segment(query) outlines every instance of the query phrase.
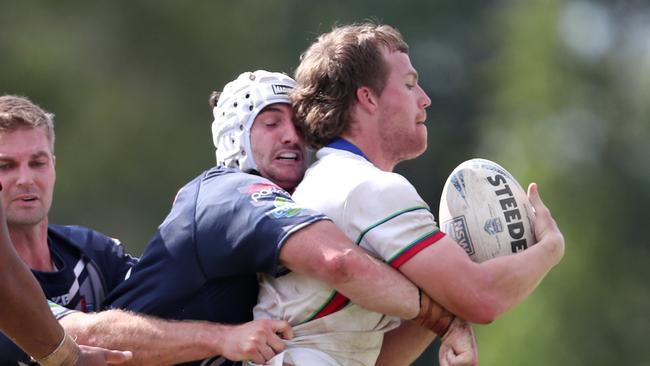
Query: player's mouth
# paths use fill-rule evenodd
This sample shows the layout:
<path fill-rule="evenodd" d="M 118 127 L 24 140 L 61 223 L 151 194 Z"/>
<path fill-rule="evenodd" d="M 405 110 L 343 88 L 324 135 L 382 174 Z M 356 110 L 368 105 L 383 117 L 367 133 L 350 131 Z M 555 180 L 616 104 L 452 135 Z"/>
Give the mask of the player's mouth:
<path fill-rule="evenodd" d="M 302 160 L 302 153 L 298 151 L 285 151 L 280 153 L 276 156 L 276 160 L 279 160 L 285 162 L 298 162 Z"/>
<path fill-rule="evenodd" d="M 416 119 L 416 124 L 425 124 L 427 116 L 427 114 L 425 110 L 422 115 L 417 118 Z"/>
<path fill-rule="evenodd" d="M 13 200 L 11 201 L 19 202 L 23 202 L 27 203 L 36 201 L 39 199 L 37 195 L 31 194 L 21 194 L 16 196 L 15 196 Z"/>

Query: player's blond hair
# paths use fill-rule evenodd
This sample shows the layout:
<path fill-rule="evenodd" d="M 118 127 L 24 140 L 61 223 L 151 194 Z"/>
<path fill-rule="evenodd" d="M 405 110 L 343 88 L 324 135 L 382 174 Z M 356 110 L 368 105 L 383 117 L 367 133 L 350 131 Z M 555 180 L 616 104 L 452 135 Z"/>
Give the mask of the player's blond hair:
<path fill-rule="evenodd" d="M 292 99 L 297 122 L 304 134 L 306 142 L 313 148 L 320 148 L 345 131 L 350 122 L 350 109 L 356 97 L 356 92 L 359 87 L 366 86 L 379 95 L 384 89 L 390 69 L 382 54 L 382 49 L 387 49 L 391 52 L 398 52 L 408 53 L 408 46 L 397 29 L 390 26 L 371 23 L 363 23 L 336 27 L 331 32 L 321 35 L 301 56 L 301 62 L 296 71 L 295 76 L 297 86 L 290 95 Z"/>
<path fill-rule="evenodd" d="M 51 150 L 54 151 L 54 141 L 55 137 L 54 130 L 54 114 L 48 112 L 43 109 L 31 101 L 27 97 L 11 95 L 0 96 L 0 133 L 11 132 L 22 129 L 39 128 L 43 128 L 50 143 Z"/>

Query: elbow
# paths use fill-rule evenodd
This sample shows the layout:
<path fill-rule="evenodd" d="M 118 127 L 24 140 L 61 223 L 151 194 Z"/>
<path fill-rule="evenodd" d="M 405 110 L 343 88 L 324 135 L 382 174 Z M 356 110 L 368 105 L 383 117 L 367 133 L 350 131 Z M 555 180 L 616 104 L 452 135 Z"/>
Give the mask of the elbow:
<path fill-rule="evenodd" d="M 486 325 L 491 323 L 497 319 L 502 314 L 506 311 L 508 307 L 506 303 L 500 298 L 491 293 L 484 291 L 475 294 L 469 302 L 469 306 L 465 307 L 466 311 L 461 317 L 466 320 L 472 323 Z"/>
<path fill-rule="evenodd" d="M 363 272 L 359 270 L 361 268 L 355 258 L 355 254 L 350 251 L 344 251 L 342 252 L 336 253 L 324 259 L 320 268 L 319 278 L 332 287 L 338 290 L 342 286 L 358 278 Z"/>
<path fill-rule="evenodd" d="M 467 320 L 472 323 L 486 325 L 491 323 L 501 314 L 493 308 L 489 306 L 485 306 L 478 309 L 472 311 L 472 313 L 467 316 Z"/>

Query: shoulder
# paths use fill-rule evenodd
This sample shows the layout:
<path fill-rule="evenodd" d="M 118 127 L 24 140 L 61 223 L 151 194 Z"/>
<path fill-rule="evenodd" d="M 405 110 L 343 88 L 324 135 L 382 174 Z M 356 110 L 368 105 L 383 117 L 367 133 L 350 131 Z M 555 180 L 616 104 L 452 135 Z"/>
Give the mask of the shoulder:
<path fill-rule="evenodd" d="M 383 171 L 361 156 L 345 151 L 326 147 L 319 150 L 317 153 L 318 160 L 308 169 L 307 176 L 312 175 L 316 178 L 332 179 L 339 181 L 341 180 L 353 185 L 362 185 L 370 187 L 385 189 L 390 189 L 394 187 L 413 187 L 403 176 L 396 173 Z"/>
<path fill-rule="evenodd" d="M 48 239 L 51 244 L 59 248 L 64 247 L 70 247 L 74 248 L 102 266 L 113 263 L 123 263 L 129 266 L 136 262 L 137 258 L 130 255 L 119 240 L 92 229 L 81 226 L 67 225 L 56 225 L 50 224 L 48 227 Z"/>
<path fill-rule="evenodd" d="M 308 203 L 316 197 L 312 196 L 329 196 L 341 198 L 345 196 L 357 186 L 368 180 L 375 180 L 382 176 L 384 172 L 378 169 L 363 157 L 349 152 L 326 147 L 321 149 L 317 152 L 317 156 L 318 160 L 306 171 L 304 178 L 297 188 L 293 195 L 298 201 L 306 200 Z"/>
<path fill-rule="evenodd" d="M 50 224 L 48 227 L 48 237 L 57 244 L 62 243 L 70 244 L 82 250 L 87 249 L 102 249 L 108 246 L 122 246 L 121 242 L 117 239 L 113 238 L 95 230 L 86 227 L 73 225 L 60 225 Z"/>
<path fill-rule="evenodd" d="M 201 178 L 199 185 L 197 194 L 199 200 L 206 200 L 206 197 L 214 198 L 217 197 L 228 200 L 250 196 L 260 191 L 272 191 L 289 197 L 288 193 L 267 179 L 254 174 L 245 173 L 236 169 L 226 168 L 219 168 L 217 167 L 205 172 Z M 209 202 L 216 202 L 210 199 Z"/>
<path fill-rule="evenodd" d="M 340 215 L 338 219 L 342 222 L 347 222 L 351 224 L 355 231 L 362 231 L 379 223 L 385 222 L 403 214 L 414 211 L 424 211 L 429 212 L 430 208 L 407 179 L 396 173 L 383 171 L 367 163 L 370 168 L 354 173 L 349 172 L 343 179 L 348 181 L 348 186 L 343 193 Z"/>
<path fill-rule="evenodd" d="M 391 201 L 404 202 L 421 201 L 420 197 L 413 185 L 405 178 L 401 175 L 396 173 L 383 171 L 373 167 L 357 174 L 357 181 L 354 187 L 350 192 L 350 196 L 355 196 L 361 199 L 372 199 L 390 202 Z"/>
<path fill-rule="evenodd" d="M 270 182 L 267 179 L 257 175 L 243 172 L 237 169 L 219 167 L 215 167 L 203 173 L 200 177 L 200 183 L 202 186 L 212 184 L 215 182 L 219 182 L 219 184 L 225 184 L 227 189 L 228 188 L 239 184 L 251 182 Z"/>
<path fill-rule="evenodd" d="M 356 216 L 366 216 L 370 219 L 380 217 L 389 217 L 415 209 L 425 209 L 429 212 L 430 208 L 417 192 L 411 183 L 399 174 L 380 171 L 370 174 L 360 181 L 349 192 L 346 199 L 346 211 L 347 215 Z"/>
<path fill-rule="evenodd" d="M 272 183 L 264 178 L 242 172 L 236 169 L 219 167 L 214 167 L 205 171 L 182 187 L 176 194 L 173 201 L 172 210 L 162 224 L 163 227 L 180 222 L 185 226 L 190 221 L 201 218 L 212 219 L 215 215 L 219 216 L 238 208 L 238 203 L 257 190 Z"/>

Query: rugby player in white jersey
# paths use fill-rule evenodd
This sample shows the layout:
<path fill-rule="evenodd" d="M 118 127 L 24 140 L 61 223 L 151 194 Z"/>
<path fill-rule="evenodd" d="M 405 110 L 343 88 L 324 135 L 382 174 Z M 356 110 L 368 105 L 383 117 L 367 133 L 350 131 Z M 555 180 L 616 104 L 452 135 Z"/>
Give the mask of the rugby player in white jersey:
<path fill-rule="evenodd" d="M 303 55 L 296 71 L 297 86 L 291 94 L 297 121 L 311 146 L 318 149 L 315 162 L 307 171 L 303 180 L 292 196 L 299 205 L 324 213 L 353 241 L 400 271 L 448 310 L 469 322 L 486 324 L 525 299 L 564 255 L 564 238 L 539 196 L 536 185 L 530 184 L 528 195 L 537 213 L 535 229 L 539 242 L 524 252 L 479 263 L 472 262 L 460 246 L 440 231 L 427 205 L 404 177 L 392 172 L 397 163 L 422 155 L 427 145 L 426 109 L 431 101 L 418 84 L 418 75 L 408 56 L 408 47 L 397 30 L 386 25 L 362 24 L 339 27 L 321 36 Z M 341 296 L 320 282 L 293 274 L 277 278 L 264 277 L 255 314 L 259 318 L 284 318 L 294 324 L 294 341 L 276 359 L 301 357 L 303 353 L 316 354 L 321 353 L 331 357 L 329 365 L 373 365 L 381 347 L 381 353 L 376 361 L 380 365 L 409 365 L 436 336 L 430 331 L 410 322 L 403 322 L 397 329 L 392 319 L 363 310 L 354 305 L 340 306 Z M 319 318 L 324 308 L 337 310 Z"/>

